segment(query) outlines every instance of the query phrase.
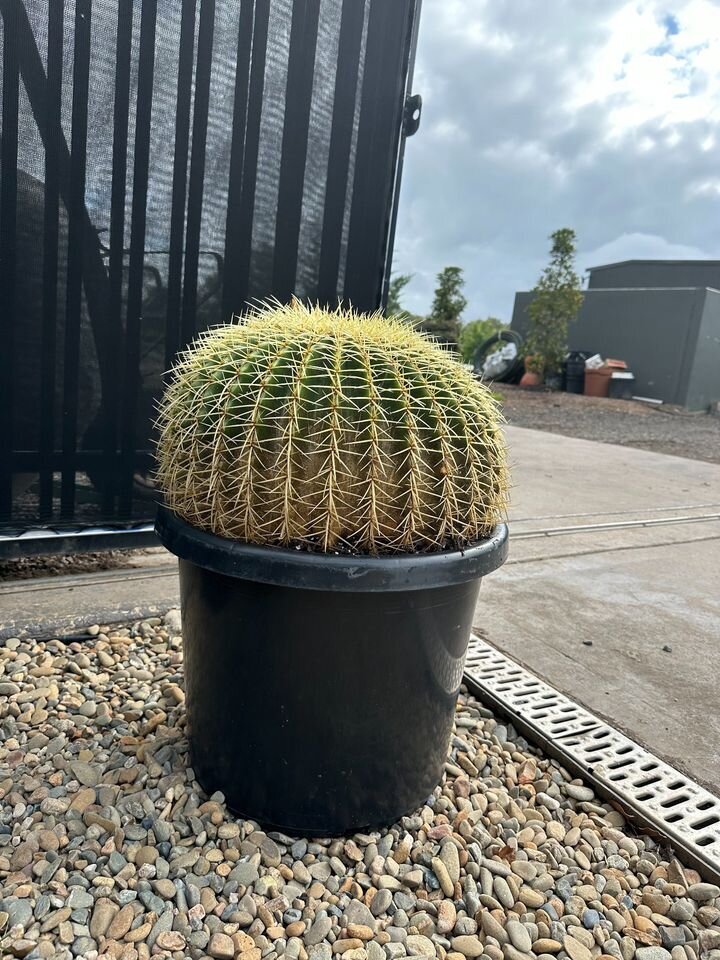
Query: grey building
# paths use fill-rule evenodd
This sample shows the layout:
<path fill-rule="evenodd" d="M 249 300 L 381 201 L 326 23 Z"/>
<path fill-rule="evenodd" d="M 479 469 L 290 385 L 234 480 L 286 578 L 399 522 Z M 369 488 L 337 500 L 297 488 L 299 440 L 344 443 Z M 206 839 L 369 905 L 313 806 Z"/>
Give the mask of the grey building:
<path fill-rule="evenodd" d="M 590 268 L 588 284 L 589 289 L 653 288 L 698 287 L 720 290 L 720 260 L 629 260 Z"/>
<path fill-rule="evenodd" d="M 585 350 L 626 361 L 636 378 L 635 393 L 695 410 L 704 410 L 720 398 L 720 261 L 649 261 L 634 260 L 592 268 L 580 315 L 569 331 L 570 350 Z M 532 292 L 516 293 L 511 327 L 522 334 L 527 331 L 527 308 L 532 298 Z"/>

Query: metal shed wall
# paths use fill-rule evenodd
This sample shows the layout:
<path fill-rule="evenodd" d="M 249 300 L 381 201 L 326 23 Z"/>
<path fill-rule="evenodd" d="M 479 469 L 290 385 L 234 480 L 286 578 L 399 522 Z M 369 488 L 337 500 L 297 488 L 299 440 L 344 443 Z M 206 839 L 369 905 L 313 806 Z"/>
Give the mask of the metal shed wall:
<path fill-rule="evenodd" d="M 701 321 L 698 332 L 694 359 L 691 371 L 685 406 L 692 410 L 706 410 L 710 404 L 720 400 L 720 293 L 716 290 L 706 290 Z"/>
<path fill-rule="evenodd" d="M 589 289 L 711 287 L 720 289 L 720 261 L 714 260 L 698 261 L 631 260 L 614 264 L 598 266 L 589 270 Z"/>

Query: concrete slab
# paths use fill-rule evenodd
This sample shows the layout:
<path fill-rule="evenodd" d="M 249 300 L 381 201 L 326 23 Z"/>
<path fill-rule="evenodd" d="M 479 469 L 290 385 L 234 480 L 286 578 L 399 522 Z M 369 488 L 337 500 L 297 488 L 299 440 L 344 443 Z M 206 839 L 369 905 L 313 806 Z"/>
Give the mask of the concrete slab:
<path fill-rule="evenodd" d="M 72 635 L 93 624 L 107 624 L 162 614 L 179 604 L 179 588 L 176 559 L 164 550 L 151 565 L 143 565 L 138 568 L 0 583 L 0 640 L 11 636 L 43 638 Z"/>
<path fill-rule="evenodd" d="M 720 709 L 716 706 L 720 679 L 720 518 L 645 527 L 603 529 L 547 536 L 542 531 L 563 526 L 625 522 L 646 518 L 717 517 L 720 504 L 720 466 L 517 428 L 507 430 L 514 465 L 514 495 L 511 513 L 511 551 L 508 563 L 484 582 L 475 626 L 491 643 L 691 776 L 720 793 Z"/>
<path fill-rule="evenodd" d="M 511 517 L 515 520 L 530 517 L 555 516 L 581 512 L 601 512 L 605 514 L 620 510 L 642 510 L 649 507 L 677 508 L 694 503 L 720 505 L 720 465 L 625 447 L 562 436 L 541 431 L 509 426 L 506 430 L 513 469 L 513 489 Z"/>

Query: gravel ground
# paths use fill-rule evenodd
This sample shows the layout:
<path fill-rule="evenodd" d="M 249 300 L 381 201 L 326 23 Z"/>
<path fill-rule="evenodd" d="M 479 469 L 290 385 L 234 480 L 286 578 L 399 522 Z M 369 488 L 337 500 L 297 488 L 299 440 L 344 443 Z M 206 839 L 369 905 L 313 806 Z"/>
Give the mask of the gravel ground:
<path fill-rule="evenodd" d="M 516 386 L 501 384 L 494 388 L 502 396 L 505 416 L 510 424 L 601 442 L 617 444 L 714 463 L 720 463 L 720 417 L 702 413 L 689 413 L 680 408 L 667 406 L 657 407 L 639 402 L 596 398 L 560 392 L 526 390 Z"/>
<path fill-rule="evenodd" d="M 720 889 L 684 867 L 651 838 L 632 834 L 623 817 L 468 696 L 460 696 L 444 779 L 423 807 L 386 830 L 333 840 L 304 840 L 263 832 L 256 823 L 234 819 L 220 794 L 205 797 L 188 766 L 178 613 L 174 610 L 163 621 L 152 619 L 121 629 L 90 627 L 87 644 L 6 640 L 0 653 L 0 956 L 146 960 L 150 957 L 289 960 L 396 960 L 405 956 L 449 960 L 720 960 Z"/>

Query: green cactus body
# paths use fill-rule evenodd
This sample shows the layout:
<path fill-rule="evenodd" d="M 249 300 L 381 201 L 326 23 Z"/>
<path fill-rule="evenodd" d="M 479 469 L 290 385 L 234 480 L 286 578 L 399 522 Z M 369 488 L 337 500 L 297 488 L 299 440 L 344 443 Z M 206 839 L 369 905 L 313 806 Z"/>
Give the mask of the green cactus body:
<path fill-rule="evenodd" d="M 209 330 L 180 358 L 160 409 L 159 480 L 169 507 L 189 523 L 219 535 L 259 544 L 375 554 L 459 548 L 488 535 L 505 513 L 508 481 L 500 414 L 492 395 L 447 352 L 400 320 L 342 310 L 328 311 L 294 302 L 288 305 L 265 303 L 240 322 Z"/>

